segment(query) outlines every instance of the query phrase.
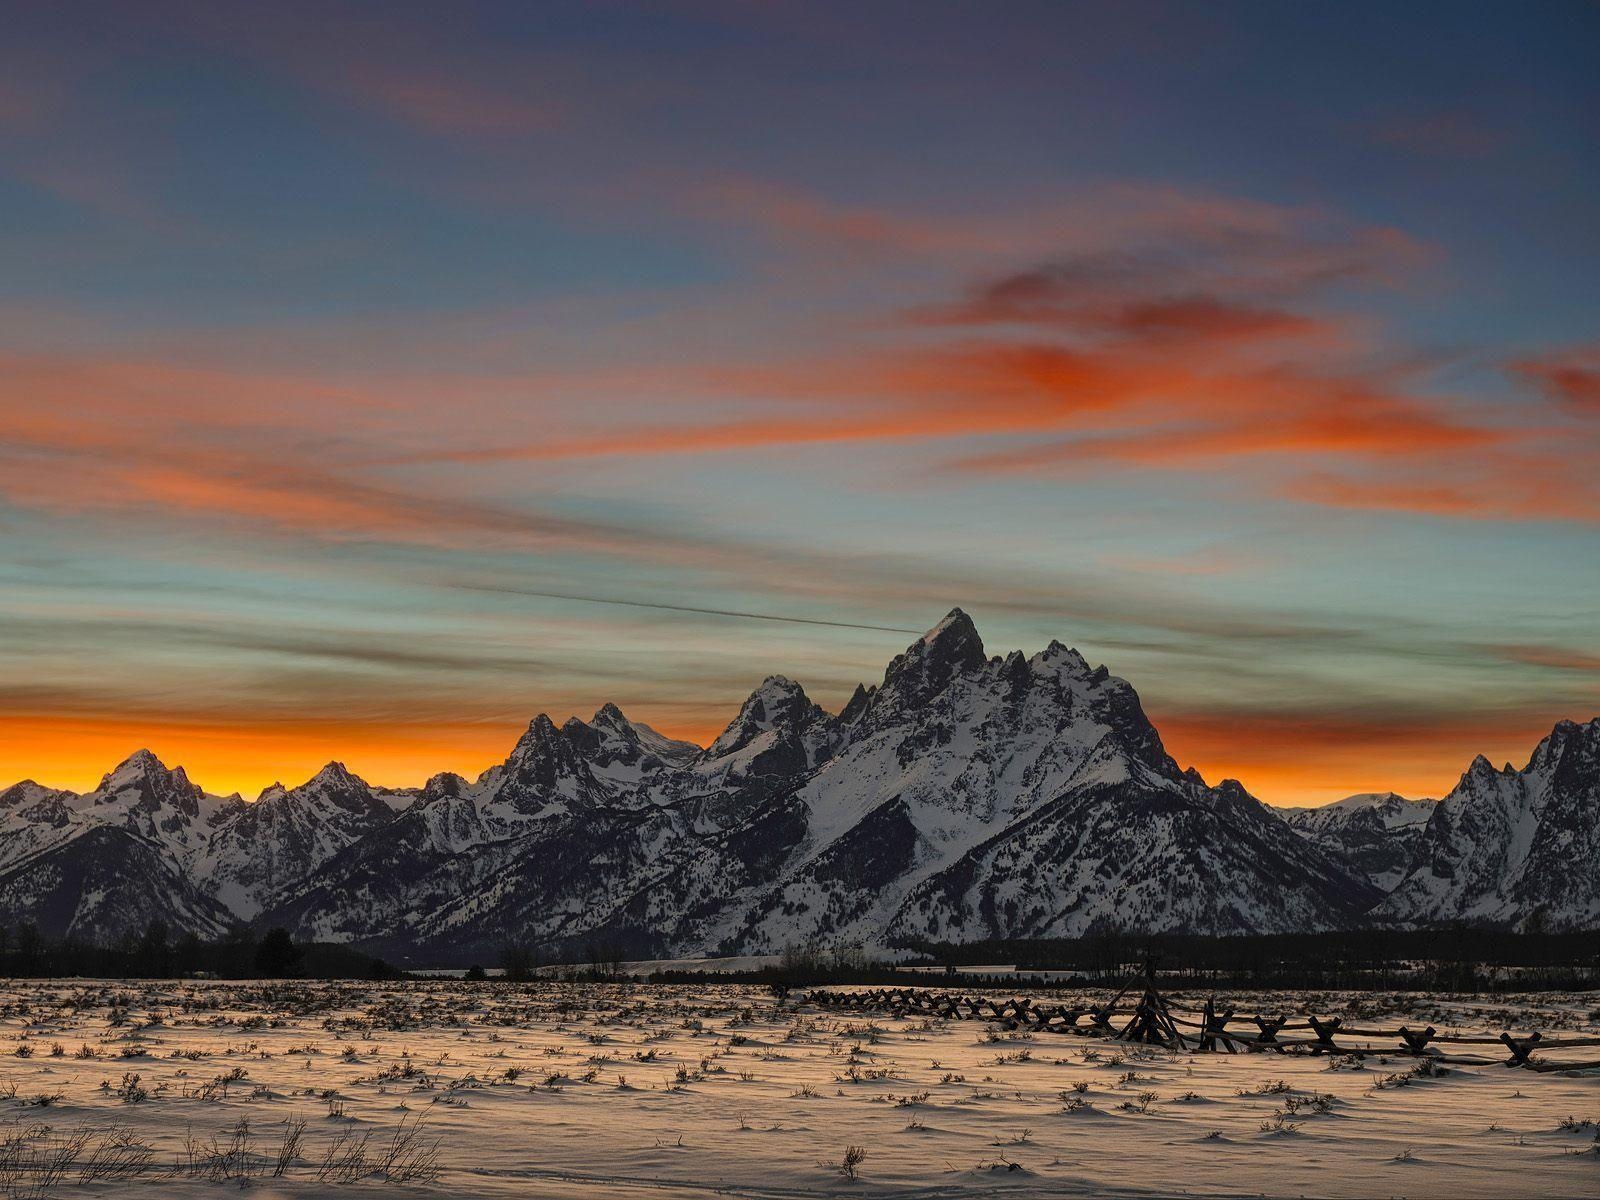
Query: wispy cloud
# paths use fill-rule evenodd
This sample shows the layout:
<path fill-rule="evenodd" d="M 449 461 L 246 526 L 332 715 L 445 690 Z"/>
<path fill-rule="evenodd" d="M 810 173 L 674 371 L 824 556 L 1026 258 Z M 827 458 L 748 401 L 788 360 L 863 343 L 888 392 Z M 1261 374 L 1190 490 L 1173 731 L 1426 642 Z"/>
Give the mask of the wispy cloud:
<path fill-rule="evenodd" d="M 1480 160 L 1490 157 L 1506 146 L 1510 138 L 1506 130 L 1495 127 L 1476 114 L 1464 109 L 1434 111 L 1413 115 L 1392 117 L 1371 126 L 1371 138 L 1380 145 L 1410 154 L 1439 159 Z"/>
<path fill-rule="evenodd" d="M 445 447 L 404 456 L 401 461 L 475 463 L 693 454 L 859 442 L 963 442 L 948 466 L 965 475 L 1046 474 L 1063 470 L 1222 472 L 1244 458 L 1292 467 L 1287 479 L 1271 472 L 1244 485 L 1321 507 L 1382 509 L 1477 519 L 1592 521 L 1597 506 L 1583 442 L 1553 438 L 1482 397 L 1437 391 L 1431 376 L 1439 362 L 1403 346 L 1370 320 L 1352 317 L 1345 301 L 1352 292 L 1404 287 L 1431 261 L 1431 250 L 1396 230 L 1349 225 L 1318 209 L 1273 206 L 1162 190 L 1112 189 L 1053 215 L 1030 211 L 986 222 L 840 206 L 789 193 L 726 191 L 777 235 L 848 258 L 852 247 L 949 271 L 973 262 L 1038 250 L 1057 230 L 1064 241 L 1088 238 L 1098 247 L 978 278 L 952 300 L 924 303 L 867 323 L 877 343 L 845 354 L 735 368 L 699 368 L 698 395 L 745 402 L 734 418 L 629 425 L 575 436 L 554 431 L 536 441 Z M 1581 355 L 1517 365 L 1570 404 L 1586 404 L 1590 364 Z M 695 392 L 693 364 L 666 386 Z"/>
<path fill-rule="evenodd" d="M 1567 119 L 1593 92 L 1577 19 L 1463 26 L 1444 82 L 1370 78 L 1332 38 L 1287 61 L 1230 19 L 1034 9 L 1013 16 L 730 8 L 278 4 L 243 21 L 233 6 L 163 1 L 30 7 L 0 35 L 0 539 L 0 775 L 47 743 L 61 771 L 126 753 L 143 725 L 216 781 L 277 768 L 278 754 L 369 757 L 389 780 L 492 762 L 538 708 L 582 714 L 613 698 L 677 733 L 714 731 L 762 672 L 784 669 L 834 701 L 953 602 L 971 608 L 998 648 L 1074 639 L 1135 680 L 1208 772 L 1234 761 L 1257 792 L 1400 783 L 1425 767 L 1436 779 L 1595 700 L 1584 570 L 1600 505 L 1595 345 L 1539 346 L 1556 288 L 1571 328 L 1573 284 L 1592 259 L 1584 133 Z M 1399 46 L 1436 50 L 1437 25 L 1400 15 L 1385 24 Z M 1248 70 L 1204 71 L 1210 55 L 1248 55 Z"/>
<path fill-rule="evenodd" d="M 1516 360 L 1511 365 L 1512 371 L 1532 384 L 1552 399 L 1581 415 L 1600 416 L 1600 344 L 1579 346 Z"/>
<path fill-rule="evenodd" d="M 1513 663 L 1544 668 L 1555 671 L 1581 673 L 1600 673 L 1600 654 L 1575 648 L 1540 645 L 1516 644 L 1496 647 L 1497 652 Z"/>

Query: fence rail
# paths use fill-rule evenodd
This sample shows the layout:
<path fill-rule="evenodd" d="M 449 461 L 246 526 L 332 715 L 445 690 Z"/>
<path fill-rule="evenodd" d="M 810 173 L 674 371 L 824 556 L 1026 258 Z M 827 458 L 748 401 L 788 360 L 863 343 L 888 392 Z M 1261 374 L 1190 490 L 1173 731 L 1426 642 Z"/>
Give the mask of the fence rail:
<path fill-rule="evenodd" d="M 806 998 L 825 1011 L 882 1011 L 893 1015 L 993 1022 L 1008 1028 L 1071 1036 L 1106 1037 L 1164 1045 L 1175 1049 L 1203 1052 L 1285 1052 L 1290 1050 L 1334 1054 L 1393 1054 L 1446 1057 L 1440 1047 L 1503 1047 L 1509 1054 L 1503 1065 L 1545 1072 L 1600 1068 L 1600 1059 L 1584 1062 L 1532 1057 L 1552 1051 L 1600 1047 L 1600 1036 L 1544 1036 L 1541 1032 L 1472 1034 L 1441 1032 L 1435 1026 L 1379 1028 L 1346 1025 L 1342 1018 L 1310 1015 L 1296 1021 L 1280 1015 L 1237 1015 L 1232 1008 L 1220 1009 L 1210 1000 L 1199 1010 L 1170 1003 L 1147 976 L 1134 976 L 1104 1005 L 1039 1002 L 1028 996 L 999 998 L 904 987 L 857 990 L 812 990 Z M 1280 1033 L 1305 1031 L 1314 1036 L 1281 1038 Z"/>

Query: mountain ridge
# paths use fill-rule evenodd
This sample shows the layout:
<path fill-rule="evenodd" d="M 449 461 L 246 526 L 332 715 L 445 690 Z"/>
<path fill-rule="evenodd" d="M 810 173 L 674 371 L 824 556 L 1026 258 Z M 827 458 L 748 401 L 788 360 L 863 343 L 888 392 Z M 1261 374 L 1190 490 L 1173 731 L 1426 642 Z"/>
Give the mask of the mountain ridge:
<path fill-rule="evenodd" d="M 53 932 L 114 939 L 147 918 L 212 935 L 232 923 L 282 924 L 300 936 L 407 954 L 487 953 L 513 940 L 562 951 L 600 942 L 639 955 L 772 952 L 799 941 L 851 941 L 876 945 L 1078 935 L 1110 930 L 1252 934 L 1480 918 L 1493 923 L 1600 921 L 1600 882 L 1588 866 L 1562 876 L 1576 908 L 1535 886 L 1557 851 L 1529 832 L 1535 864 L 1483 850 L 1483 838 L 1559 813 L 1569 842 L 1600 846 L 1599 754 L 1586 750 L 1600 722 L 1559 724 L 1516 779 L 1479 760 L 1442 802 L 1366 793 L 1317 810 L 1271 810 L 1232 779 L 1212 785 L 1171 758 L 1132 685 L 1058 641 L 1033 654 L 988 655 L 974 622 L 959 607 L 889 661 L 879 682 L 860 685 L 836 715 L 826 712 L 787 676 L 767 675 L 707 747 L 668 738 L 606 703 L 588 721 L 535 716 L 503 761 L 472 780 L 442 772 L 417 789 L 376 789 L 335 760 L 295 787 L 272 784 L 254 801 L 211 795 L 146 750 L 132 755 L 82 795 L 23 781 L 0 794 L 0 921 L 48 918 Z M 1497 871 L 1524 882 L 1506 905 L 1485 902 Z M 1456 860 L 1476 864 L 1476 892 L 1451 891 Z M 114 870 L 119 839 L 128 839 L 126 881 Z"/>

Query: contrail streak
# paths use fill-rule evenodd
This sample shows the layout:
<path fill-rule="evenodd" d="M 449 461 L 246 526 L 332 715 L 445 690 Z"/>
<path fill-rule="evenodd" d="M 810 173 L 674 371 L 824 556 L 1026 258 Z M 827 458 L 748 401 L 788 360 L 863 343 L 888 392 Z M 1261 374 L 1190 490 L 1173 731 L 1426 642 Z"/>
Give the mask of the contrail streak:
<path fill-rule="evenodd" d="M 922 630 L 913 628 L 835 621 L 823 619 L 679 605 L 540 591 L 507 587 L 467 584 L 452 585 L 463 589 L 587 603 L 776 622 L 849 629 L 916 634 L 922 634 Z"/>

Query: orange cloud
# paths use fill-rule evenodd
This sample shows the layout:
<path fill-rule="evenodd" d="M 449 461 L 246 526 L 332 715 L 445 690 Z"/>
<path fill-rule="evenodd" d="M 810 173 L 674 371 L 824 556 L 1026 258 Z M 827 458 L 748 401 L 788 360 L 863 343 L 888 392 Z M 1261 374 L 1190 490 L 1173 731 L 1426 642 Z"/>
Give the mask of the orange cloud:
<path fill-rule="evenodd" d="M 1512 371 L 1533 383 L 1550 398 L 1583 414 L 1600 414 L 1600 346 L 1582 346 L 1544 356 L 1522 359 L 1512 364 Z"/>
<path fill-rule="evenodd" d="M 194 368 L 149 362 L 0 355 L 0 496 L 17 505 L 59 512 L 139 513 L 339 541 L 381 540 L 449 548 L 483 544 L 602 553 L 651 560 L 698 561 L 716 548 L 616 523 L 570 517 L 531 504 L 487 503 L 365 469 L 347 445 L 377 446 L 396 436 L 416 437 L 441 416 L 431 407 L 379 385 L 351 386 L 313 379 Z"/>
<path fill-rule="evenodd" d="M 700 369 L 701 395 L 764 405 L 762 414 L 667 424 L 425 452 L 401 460 L 472 462 L 700 453 L 855 442 L 1013 437 L 1033 440 L 989 449 L 971 446 L 948 465 L 965 472 L 1043 472 L 1070 463 L 1080 468 L 1220 470 L 1245 455 L 1321 468 L 1313 478 L 1293 481 L 1283 494 L 1311 503 L 1350 508 L 1370 472 L 1403 469 L 1405 485 L 1366 489 L 1366 504 L 1442 514 L 1525 518 L 1533 507 L 1490 491 L 1469 504 L 1451 502 L 1461 467 L 1487 478 L 1497 454 L 1533 455 L 1531 432 L 1485 405 L 1425 392 L 1425 365 L 1398 365 L 1360 322 L 1330 312 L 1319 302 L 1336 286 L 1395 286 L 1427 259 L 1427 250 L 1394 230 L 1343 227 L 1323 213 L 1146 189 L 1106 190 L 1065 209 L 1045 210 L 990 224 L 830 204 L 814 197 L 745 183 L 721 185 L 715 196 L 782 235 L 842 250 L 857 242 L 877 252 L 950 265 L 1005 255 L 1057 235 L 1068 249 L 1036 267 L 1002 273 L 973 284 L 955 302 L 914 307 L 875 331 L 892 339 L 868 350 L 742 369 Z M 1551 518 L 1588 520 L 1586 501 L 1540 507 Z M 1082 216 L 1092 233 L 1049 220 Z M 1087 235 L 1110 239 L 1110 246 L 1081 244 Z"/>
<path fill-rule="evenodd" d="M 456 549 L 476 544 L 597 552 L 646 559 L 694 561 L 694 545 L 671 541 L 620 525 L 559 516 L 533 508 L 517 509 L 349 480 L 324 469 L 234 456 L 195 457 L 191 462 L 128 461 L 109 454 L 83 454 L 81 446 L 63 462 L 59 454 L 19 459 L 0 475 L 0 495 L 15 503 L 62 512 L 147 513 L 155 516 L 299 535 L 326 541 L 373 540 Z"/>
<path fill-rule="evenodd" d="M 436 538 L 472 535 L 622 552 L 650 552 L 626 532 L 452 497 L 441 476 L 392 469 L 427 464 L 711 453 L 862 442 L 965 441 L 945 465 L 960 472 L 1010 474 L 1075 469 L 1225 471 L 1246 456 L 1300 472 L 1286 483 L 1267 471 L 1243 484 L 1317 505 L 1488 519 L 1594 520 L 1599 499 L 1584 474 L 1595 458 L 1593 441 L 1551 439 L 1488 405 L 1427 393 L 1425 368 L 1396 362 L 1370 329 L 1324 304 L 1332 287 L 1395 285 L 1427 252 L 1393 230 L 1348 227 L 1319 212 L 1152 189 L 1104 190 L 1078 203 L 987 223 L 842 207 L 793 193 L 758 219 L 839 245 L 860 238 L 910 260 L 936 259 L 943 269 L 1028 251 L 1037 265 L 980 276 L 954 302 L 902 309 L 892 321 L 866 324 L 867 346 L 744 367 L 678 361 L 562 378 L 471 380 L 368 379 L 355 384 L 197 370 L 159 363 L 0 358 L 0 410 L 8 427 L 12 465 L 0 485 L 15 501 L 62 508 L 106 506 L 129 498 L 152 509 L 213 515 L 331 537 Z M 1574 406 L 1589 403 L 1592 351 L 1518 366 Z M 649 393 L 668 418 L 645 424 L 605 404 L 564 404 L 565 399 L 620 391 Z M 481 423 L 496 428 L 492 443 L 471 445 L 441 395 L 475 400 Z M 95 471 L 57 471 L 51 457 L 65 453 L 98 465 Z M 188 456 L 142 454 L 153 439 Z M 1066 251 L 1040 257 L 1039 242 L 1056 236 Z M 734 415 L 690 418 L 713 405 Z M 1062 222 L 1082 216 L 1090 232 Z"/>
<path fill-rule="evenodd" d="M 1588 673 L 1600 672 L 1600 655 L 1590 652 L 1544 646 L 1515 644 L 1496 647 L 1497 651 L 1508 660 L 1516 663 L 1559 670 Z"/>
<path fill-rule="evenodd" d="M 1600 523 L 1600 492 L 1594 452 L 1580 449 L 1566 456 L 1553 450 L 1540 457 L 1522 454 L 1463 460 L 1437 468 L 1437 473 L 1460 477 L 1409 481 L 1369 476 L 1340 476 L 1324 473 L 1308 474 L 1285 485 L 1285 492 L 1293 498 L 1330 507 L 1398 512 L 1476 520 L 1519 520 Z"/>

